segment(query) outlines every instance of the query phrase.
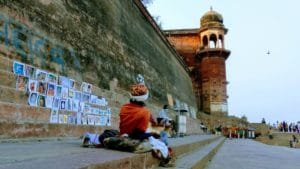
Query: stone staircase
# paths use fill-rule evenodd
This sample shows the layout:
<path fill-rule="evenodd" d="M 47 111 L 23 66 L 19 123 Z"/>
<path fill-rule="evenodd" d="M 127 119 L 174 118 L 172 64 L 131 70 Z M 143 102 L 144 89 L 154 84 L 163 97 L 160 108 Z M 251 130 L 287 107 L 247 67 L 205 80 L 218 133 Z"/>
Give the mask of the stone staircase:
<path fill-rule="evenodd" d="M 153 158 L 151 152 L 138 154 L 117 151 L 100 148 L 84 148 L 80 147 L 81 140 L 77 138 L 65 138 L 59 139 L 30 140 L 25 141 L 19 140 L 15 142 L 12 140 L 2 141 L 0 145 L 0 152 L 6 152 L 0 154 L 0 169 L 33 169 L 37 168 L 42 169 L 139 169 L 158 168 L 159 161 L 157 159 Z M 170 144 L 174 151 L 177 158 L 176 161 L 176 168 L 204 168 L 205 164 L 210 160 L 216 151 L 222 144 L 225 141 L 223 137 L 211 135 L 193 135 L 185 137 L 173 138 L 169 140 Z"/>

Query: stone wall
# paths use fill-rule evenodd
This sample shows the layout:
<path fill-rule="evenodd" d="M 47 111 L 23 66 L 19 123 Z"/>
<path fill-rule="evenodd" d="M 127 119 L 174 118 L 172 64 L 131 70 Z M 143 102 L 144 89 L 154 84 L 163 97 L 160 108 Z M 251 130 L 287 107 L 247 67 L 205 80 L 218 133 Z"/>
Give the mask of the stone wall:
<path fill-rule="evenodd" d="M 77 0 L 71 1 L 55 0 L 51 1 L 45 0 L 34 0 L 29 3 L 22 0 L 14 1 L 0 1 L 1 5 L 1 45 L 9 49 L 8 57 L 14 58 L 41 68 L 53 71 L 65 75 L 70 76 L 76 80 L 89 82 L 104 89 L 110 89 L 109 82 L 114 79 L 117 79 L 119 87 L 126 89 L 132 84 L 137 73 L 145 74 L 146 82 L 150 89 L 152 98 L 160 102 L 166 102 L 166 93 L 170 93 L 174 97 L 195 107 L 195 102 L 190 80 L 188 74 L 178 62 L 171 51 L 161 39 L 142 13 L 138 9 L 134 2 L 129 0 L 123 1 L 111 0 L 113 1 L 96 1 L 98 0 L 84 1 Z"/>
<path fill-rule="evenodd" d="M 3 104 L 1 114 L 5 118 L 1 118 L 2 126 L 1 131 L 12 132 L 18 132 L 22 126 L 14 125 L 10 123 L 24 123 L 46 124 L 50 111 L 43 108 L 32 112 L 46 113 L 46 115 L 36 115 L 32 118 L 26 103 L 27 94 L 14 90 L 15 80 L 11 70 L 13 60 L 17 60 L 54 73 L 70 77 L 79 83 L 86 82 L 93 84 L 93 93 L 108 99 L 109 105 L 112 109 L 112 128 L 118 128 L 118 112 L 121 105 L 128 101 L 129 97 L 128 92 L 129 85 L 133 83 L 137 73 L 144 74 L 146 84 L 150 90 L 150 98 L 147 104 L 152 112 L 157 113 L 163 104 L 167 103 L 167 94 L 180 101 L 186 103 L 190 106 L 196 108 L 196 104 L 191 81 L 188 74 L 178 59 L 173 49 L 167 44 L 153 27 L 137 5 L 137 1 L 131 0 L 114 0 L 106 1 L 92 0 L 88 1 L 74 0 L 34 0 L 30 1 L 18 0 L 13 1 L 0 0 L 0 48 L 1 62 L 0 66 L 2 75 L 1 79 L 11 79 L 0 83 L 1 92 L 0 99 Z M 45 126 L 36 124 L 38 131 L 45 131 Z M 189 120 L 195 128 L 197 128 L 197 120 Z M 5 109 L 6 102 L 13 108 Z M 18 118 L 9 115 L 12 111 Z M 8 131 L 5 126 L 14 126 Z M 25 115 L 21 112 L 26 110 Z"/>

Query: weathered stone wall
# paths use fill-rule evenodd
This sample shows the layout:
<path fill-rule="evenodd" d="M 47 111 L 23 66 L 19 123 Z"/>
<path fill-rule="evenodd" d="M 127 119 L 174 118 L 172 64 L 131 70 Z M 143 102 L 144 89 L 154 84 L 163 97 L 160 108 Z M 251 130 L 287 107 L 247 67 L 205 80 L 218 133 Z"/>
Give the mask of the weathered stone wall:
<path fill-rule="evenodd" d="M 145 74 L 146 82 L 150 89 L 152 98 L 161 102 L 166 102 L 166 93 L 170 93 L 175 98 L 187 103 L 192 106 L 195 106 L 195 100 L 190 79 L 185 71 L 176 59 L 171 51 L 161 39 L 137 7 L 134 2 L 130 0 L 120 1 L 116 0 L 106 1 L 93 0 L 89 1 L 73 0 L 74 1 L 66 0 L 34 0 L 29 2 L 24 0 L 8 1 L 2 0 L 1 2 L 1 45 L 9 49 L 8 56 L 39 67 L 72 77 L 76 80 L 89 82 L 104 89 L 109 89 L 109 83 L 112 79 L 117 78 L 119 87 L 126 89 L 132 84 L 137 73 Z"/>
<path fill-rule="evenodd" d="M 190 78 L 188 74 L 177 59 L 174 52 L 161 38 L 140 10 L 132 0 L 111 0 L 107 1 L 101 0 L 91 0 L 87 1 L 75 0 L 34 0 L 30 1 L 18 0 L 13 1 L 5 0 L 0 0 L 0 118 L 0 138 L 17 137 L 48 136 L 77 136 L 87 129 L 92 132 L 103 130 L 107 127 L 97 127 L 55 124 L 49 124 L 50 109 L 31 107 L 27 105 L 28 94 L 22 91 L 15 90 L 15 77 L 11 71 L 13 60 L 17 60 L 59 75 L 67 76 L 77 81 L 79 86 L 82 81 L 94 84 L 92 93 L 98 96 L 102 96 L 107 99 L 112 110 L 111 128 L 118 128 L 119 119 L 118 114 L 120 106 L 129 100 L 128 91 L 129 85 L 133 83 L 137 73 L 144 74 L 146 83 L 150 90 L 150 98 L 146 106 L 156 115 L 163 104 L 167 103 L 167 94 L 180 101 L 186 103 L 190 106 L 196 108 L 195 99 Z M 188 118 L 188 133 L 195 133 L 202 132 L 198 128 L 198 121 Z"/>

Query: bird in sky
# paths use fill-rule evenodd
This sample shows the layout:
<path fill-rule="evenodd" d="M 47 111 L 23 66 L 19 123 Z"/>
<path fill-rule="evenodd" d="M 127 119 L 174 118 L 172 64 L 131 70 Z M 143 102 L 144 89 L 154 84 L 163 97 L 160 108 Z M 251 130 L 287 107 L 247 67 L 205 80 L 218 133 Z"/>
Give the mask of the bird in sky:
<path fill-rule="evenodd" d="M 266 54 L 270 55 L 270 51 L 268 50 Z"/>

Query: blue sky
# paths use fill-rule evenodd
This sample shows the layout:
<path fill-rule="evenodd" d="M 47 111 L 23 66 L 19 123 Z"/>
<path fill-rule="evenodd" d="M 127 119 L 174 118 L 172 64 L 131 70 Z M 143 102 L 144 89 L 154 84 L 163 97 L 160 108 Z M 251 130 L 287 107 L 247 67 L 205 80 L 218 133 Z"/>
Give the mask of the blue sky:
<path fill-rule="evenodd" d="M 300 0 L 287 0 L 283 1 L 279 0 L 215 0 L 153 0 L 153 4 L 148 7 L 148 9 L 152 15 L 160 16 L 162 23 L 163 29 L 199 28 L 201 16 L 213 6 L 213 9 L 223 15 L 224 25 L 230 30 L 225 38 L 225 47 L 231 51 L 231 55 L 226 62 L 227 67 L 228 93 L 229 115 L 234 115 L 240 117 L 245 114 L 250 122 L 260 122 L 263 117 L 269 122 L 273 123 L 277 120 L 282 121 L 295 122 L 300 121 L 300 103 L 300 50 L 300 32 L 300 14 L 299 10 Z M 266 54 L 269 49 L 271 54 Z"/>

